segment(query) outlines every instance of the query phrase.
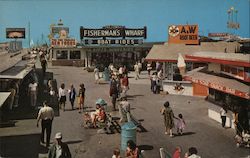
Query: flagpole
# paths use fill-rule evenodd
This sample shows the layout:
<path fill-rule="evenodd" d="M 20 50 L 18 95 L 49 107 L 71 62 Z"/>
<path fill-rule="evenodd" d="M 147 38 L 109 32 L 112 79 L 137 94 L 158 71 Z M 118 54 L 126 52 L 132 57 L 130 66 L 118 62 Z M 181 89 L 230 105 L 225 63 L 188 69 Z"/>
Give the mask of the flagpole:
<path fill-rule="evenodd" d="M 30 20 L 28 23 L 28 33 L 29 31 L 28 35 L 29 34 L 28 38 L 29 44 L 29 49 L 31 45 L 30 42 L 31 42 L 30 39 Z"/>

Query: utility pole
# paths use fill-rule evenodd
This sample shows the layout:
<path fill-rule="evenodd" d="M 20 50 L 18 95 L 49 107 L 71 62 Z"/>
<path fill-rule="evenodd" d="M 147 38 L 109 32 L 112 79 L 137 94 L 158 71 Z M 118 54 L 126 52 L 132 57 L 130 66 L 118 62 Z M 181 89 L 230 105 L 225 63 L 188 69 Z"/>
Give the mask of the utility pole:
<path fill-rule="evenodd" d="M 28 37 L 29 47 L 29 49 L 31 45 L 30 44 L 31 40 L 30 39 L 30 20 L 28 23 Z"/>

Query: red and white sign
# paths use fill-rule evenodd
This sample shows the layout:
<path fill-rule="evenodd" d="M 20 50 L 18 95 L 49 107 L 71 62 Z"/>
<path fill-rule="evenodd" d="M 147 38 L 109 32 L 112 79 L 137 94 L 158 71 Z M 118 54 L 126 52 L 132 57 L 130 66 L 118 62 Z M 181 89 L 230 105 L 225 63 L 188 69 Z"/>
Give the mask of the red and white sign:
<path fill-rule="evenodd" d="M 195 79 L 189 76 L 187 76 L 186 75 L 185 80 L 193 81 L 191 82 L 206 86 L 207 87 L 214 89 L 230 94 L 243 98 L 248 99 L 250 99 L 250 94 L 246 92 L 244 92 L 228 87 L 225 86 L 217 83 L 212 83 L 208 81 L 197 79 Z"/>
<path fill-rule="evenodd" d="M 54 47 L 76 47 L 77 41 L 74 39 L 66 38 L 64 39 L 51 39 L 51 46 Z"/>

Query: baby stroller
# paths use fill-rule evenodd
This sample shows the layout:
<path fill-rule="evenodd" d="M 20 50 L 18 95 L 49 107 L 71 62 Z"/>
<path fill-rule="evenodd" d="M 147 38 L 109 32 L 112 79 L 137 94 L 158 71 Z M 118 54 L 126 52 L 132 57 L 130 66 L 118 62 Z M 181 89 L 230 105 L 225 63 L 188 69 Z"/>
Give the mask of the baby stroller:
<path fill-rule="evenodd" d="M 106 112 L 105 114 L 107 104 L 103 99 L 99 98 L 96 102 L 96 105 L 98 105 L 98 109 L 97 107 L 96 111 L 83 113 L 85 114 L 83 116 L 84 124 L 83 122 L 83 127 L 88 128 L 94 128 L 96 127 L 96 123 L 95 125 L 94 122 L 95 119 L 98 124 L 97 126 L 99 127 L 103 127 L 106 126 L 107 121 L 106 116 L 107 118 Z M 102 110 L 102 114 L 103 118 L 102 119 L 96 118 L 98 115 L 99 117 Z"/>

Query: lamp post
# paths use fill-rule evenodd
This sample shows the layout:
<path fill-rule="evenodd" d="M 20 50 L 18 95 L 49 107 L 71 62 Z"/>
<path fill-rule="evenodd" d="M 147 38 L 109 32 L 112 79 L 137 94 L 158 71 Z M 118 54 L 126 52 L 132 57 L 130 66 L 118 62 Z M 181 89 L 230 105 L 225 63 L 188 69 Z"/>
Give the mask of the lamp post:
<path fill-rule="evenodd" d="M 235 30 L 239 29 L 240 25 L 237 21 L 237 18 L 238 10 L 236 10 L 233 6 L 231 7 L 227 10 L 228 18 L 227 27 L 231 29 L 237 29 Z"/>

